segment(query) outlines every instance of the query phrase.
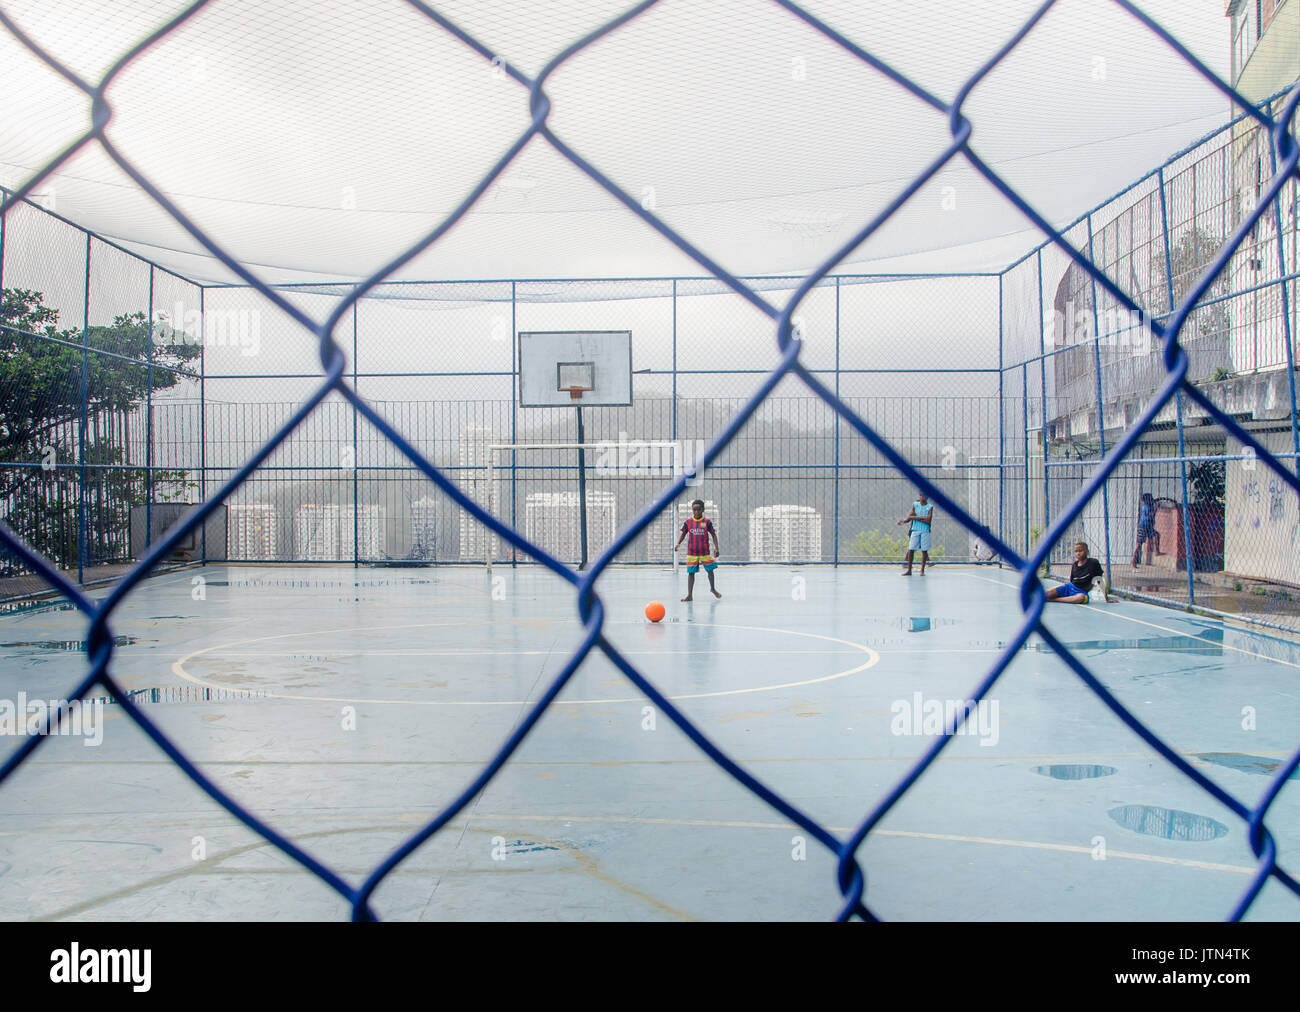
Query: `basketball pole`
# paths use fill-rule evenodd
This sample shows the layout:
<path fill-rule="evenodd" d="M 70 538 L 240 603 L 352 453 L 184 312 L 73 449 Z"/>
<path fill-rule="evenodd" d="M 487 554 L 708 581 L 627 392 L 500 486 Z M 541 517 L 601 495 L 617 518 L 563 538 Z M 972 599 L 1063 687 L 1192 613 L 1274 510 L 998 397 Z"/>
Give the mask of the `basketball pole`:
<path fill-rule="evenodd" d="M 577 414 L 578 469 L 580 525 L 580 561 L 578 571 L 584 570 L 588 560 L 587 502 L 585 468 L 585 451 L 583 446 L 585 442 L 582 410 L 580 404 L 575 407 Z"/>

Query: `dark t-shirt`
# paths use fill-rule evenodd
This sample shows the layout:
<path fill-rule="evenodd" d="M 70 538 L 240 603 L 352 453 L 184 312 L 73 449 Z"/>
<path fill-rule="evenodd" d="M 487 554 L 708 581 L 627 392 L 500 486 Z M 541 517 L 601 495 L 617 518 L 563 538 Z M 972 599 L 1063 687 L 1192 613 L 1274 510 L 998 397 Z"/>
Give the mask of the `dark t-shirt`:
<path fill-rule="evenodd" d="M 1070 582 L 1084 592 L 1088 592 L 1091 588 L 1093 581 L 1102 575 L 1103 569 L 1095 558 L 1088 558 L 1081 564 L 1075 563 L 1071 568 Z"/>

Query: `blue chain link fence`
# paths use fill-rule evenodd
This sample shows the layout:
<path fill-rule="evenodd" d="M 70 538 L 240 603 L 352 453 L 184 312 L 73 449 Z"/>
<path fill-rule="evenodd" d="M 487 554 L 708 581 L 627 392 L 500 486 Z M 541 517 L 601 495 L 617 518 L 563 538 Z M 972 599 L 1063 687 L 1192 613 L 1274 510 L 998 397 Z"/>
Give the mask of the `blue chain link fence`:
<path fill-rule="evenodd" d="M 755 389 L 710 439 L 701 463 L 712 466 L 784 381 L 800 383 L 877 455 L 1022 576 L 1019 595 L 1025 622 L 968 698 L 983 699 L 1030 637 L 1036 633 L 1118 718 L 1179 771 L 1243 820 L 1258 865 L 1230 918 L 1241 919 L 1271 876 L 1300 896 L 1300 886 L 1279 863 L 1278 845 L 1264 823 L 1272 803 L 1300 763 L 1300 748 L 1280 767 L 1256 805 L 1240 802 L 1197 771 L 1124 707 L 1041 622 L 1046 593 L 1040 579 L 1062 540 L 1088 524 L 1093 499 L 1132 498 L 1133 488 L 1118 492 L 1139 442 L 1170 420 L 1176 429 L 1175 452 L 1161 452 L 1157 462 L 1178 476 L 1184 513 L 1174 535 L 1185 542 L 1188 595 L 1194 595 L 1195 546 L 1187 493 L 1187 413 L 1222 431 L 1227 453 L 1199 455 L 1247 459 L 1287 494 L 1300 494 L 1300 479 L 1281 460 L 1296 451 L 1289 264 L 1296 248 L 1282 226 L 1279 195 L 1293 189 L 1300 152 L 1289 129 L 1300 93 L 1255 109 L 1127 0 L 1114 0 L 1239 107 L 1268 163 L 1251 207 L 1216 210 L 1225 226 L 1217 233 L 1205 226 L 1199 209 L 1171 225 L 1164 169 L 1146 205 L 1145 225 L 1162 233 L 1167 300 L 1154 306 L 1136 302 L 1120 264 L 1134 270 L 1131 239 L 1125 261 L 1112 221 L 1057 231 L 970 147 L 975 127 L 961 112 L 967 97 L 1055 4 L 1048 0 L 962 88 L 953 104 L 944 102 L 792 2 L 773 1 L 926 104 L 950 123 L 951 143 L 881 211 L 779 303 L 765 287 L 736 278 L 612 181 L 548 127 L 547 79 L 567 59 L 655 5 L 642 2 L 557 54 L 536 77 L 527 77 L 434 9 L 416 0 L 408 4 L 528 89 L 531 124 L 440 226 L 316 316 L 297 297 L 265 284 L 189 218 L 120 152 L 104 131 L 115 113 L 105 93 L 124 67 L 208 4 L 193 3 L 122 56 L 97 84 L 85 81 L 46 53 L 1 11 L 0 25 L 91 101 L 90 127 L 2 202 L 7 234 L 42 182 L 85 146 L 95 144 L 207 251 L 318 343 L 320 375 L 297 403 L 274 419 L 274 432 L 219 481 L 210 481 L 202 435 L 166 461 L 155 460 L 153 405 L 141 419 L 145 460 L 137 466 L 112 455 L 97 459 L 94 447 L 130 445 L 130 434 L 99 435 L 89 403 L 111 403 L 112 391 L 91 397 L 96 359 L 116 356 L 142 372 L 145 389 L 202 381 L 184 357 L 156 362 L 149 319 L 133 319 L 134 306 L 113 307 L 111 290 L 96 295 L 89 275 L 93 238 L 85 235 L 84 320 L 76 342 L 44 329 L 38 317 L 5 329 L 14 341 L 50 340 L 80 359 L 80 368 L 50 375 L 47 385 L 81 383 L 59 395 L 70 407 L 58 424 L 76 427 L 77 527 L 23 537 L 0 524 L 0 546 L 87 616 L 88 673 L 65 697 L 78 700 L 102 686 L 175 764 L 212 799 L 348 900 L 354 920 L 374 920 L 370 896 L 394 868 L 457 815 L 502 768 L 591 651 L 600 650 L 720 768 L 836 855 L 840 918 L 875 919 L 857 853 L 865 839 L 946 747 L 965 717 L 960 716 L 848 836 L 838 837 L 732 761 L 625 658 L 603 633 L 604 607 L 597 591 L 601 574 L 685 492 L 686 475 L 667 486 L 581 574 L 519 534 L 514 526 L 484 509 L 360 391 L 347 365 L 355 308 L 396 271 L 444 236 L 532 140 L 545 142 L 767 320 L 777 355 Z M 520 555 L 537 562 L 571 584 L 585 633 L 581 644 L 511 736 L 458 797 L 355 886 L 225 795 L 151 722 L 111 675 L 114 641 L 109 620 L 134 588 L 169 559 L 186 539 L 200 538 L 222 503 L 276 454 L 328 397 L 346 401 L 358 422 L 390 442 L 426 480 Z M 1011 362 L 999 361 L 998 520 L 959 499 L 887 438 L 814 365 L 797 331 L 798 313 L 832 270 L 954 159 L 964 159 L 1042 231 L 1049 241 L 999 279 L 1004 308 L 1018 306 L 1021 319 L 1001 326 L 1002 351 L 1015 328 L 1031 338 Z M 1223 324 L 1213 308 L 1239 250 L 1259 242 L 1260 222 L 1273 216 L 1278 314 L 1287 330 L 1280 344 L 1290 385 L 1291 445 L 1242 425 L 1222 396 L 1196 385 L 1230 380 L 1197 360 L 1198 338 Z M 178 498 L 192 468 L 199 474 L 202 502 L 126 571 L 98 605 L 49 557 L 72 536 L 83 569 L 91 543 L 87 521 L 96 481 L 143 481 L 146 510 L 169 484 Z M 1067 400 L 1088 397 L 1078 384 L 1103 381 L 1102 338 L 1126 330 L 1100 326 L 1100 317 L 1112 308 L 1135 321 L 1154 349 L 1153 393 L 1121 406 L 1122 425 L 1108 424 L 1103 390 L 1097 390 L 1097 446 L 1051 459 L 1070 432 Z M 1095 318 L 1089 339 L 1048 346 L 1043 261 L 1051 257 L 1066 265 L 1066 301 Z M 194 297 L 186 280 L 148 266 L 149 308 Z M 0 768 L 1 786 L 45 739 L 33 734 Z M 1030 297 L 1006 298 L 1025 270 L 1033 270 L 1037 291 Z M 1002 499 L 1016 483 L 1025 490 L 1019 511 L 1008 524 Z M 140 268 L 107 248 L 99 251 L 126 280 Z M 1040 477 L 1042 512 L 1034 514 L 1029 477 Z M 1008 465 L 1006 448 L 1021 438 L 1023 458 Z M 1180 223 L 1190 254 L 1174 262 Z M 49 396 L 48 389 L 4 391 L 8 397 Z M 1108 558 L 1112 509 L 1103 505 Z M 91 323 L 91 301 L 99 305 L 105 323 Z M 1094 372 L 1070 360 L 1092 354 Z"/>

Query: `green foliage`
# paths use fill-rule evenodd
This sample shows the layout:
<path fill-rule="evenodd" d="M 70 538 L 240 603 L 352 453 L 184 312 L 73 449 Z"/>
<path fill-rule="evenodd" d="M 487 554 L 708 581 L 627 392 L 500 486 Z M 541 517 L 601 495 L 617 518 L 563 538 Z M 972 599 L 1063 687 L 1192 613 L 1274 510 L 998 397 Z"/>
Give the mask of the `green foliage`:
<path fill-rule="evenodd" d="M 1194 488 L 1194 502 L 1201 504 L 1212 504 L 1223 505 L 1225 497 L 1226 461 L 1203 461 L 1192 465 L 1188 470 L 1188 479 Z"/>
<path fill-rule="evenodd" d="M 76 565 L 81 470 L 40 465 L 80 463 L 74 433 L 83 413 L 83 360 L 85 408 L 89 420 L 82 452 L 86 465 L 108 465 L 88 471 L 85 493 L 88 546 L 93 558 L 122 557 L 131 506 L 144 504 L 150 490 L 143 471 L 116 469 L 111 465 L 140 464 L 144 461 L 128 461 L 119 435 L 127 430 L 126 417 L 154 391 L 171 389 L 185 378 L 177 371 L 201 355 L 197 344 L 154 344 L 152 328 L 144 310 L 116 317 L 111 325 L 60 330 L 58 312 L 44 304 L 42 292 L 7 287 L 0 291 L 0 461 L 31 466 L 0 468 L 0 504 L 9 503 L 8 519 L 32 546 L 62 566 Z M 183 498 L 195 485 L 184 471 L 154 472 L 152 487 L 154 501 Z M 112 356 L 83 351 L 83 346 L 109 352 Z"/>
<path fill-rule="evenodd" d="M 53 429 L 80 417 L 82 402 L 82 333 L 79 328 L 59 330 L 57 311 L 44 305 L 41 292 L 6 287 L 0 295 L 0 361 L 0 461 L 35 460 Z M 94 353 L 85 357 L 88 366 L 85 379 L 87 411 L 126 412 L 144 400 L 149 390 L 151 328 L 144 311 L 118 316 L 110 327 L 92 326 L 85 333 L 86 346 L 134 359 L 135 363 Z M 183 377 L 173 369 L 183 368 L 202 351 L 194 344 L 171 344 L 152 347 L 152 387 L 156 392 L 176 386 Z"/>
<path fill-rule="evenodd" d="M 64 568 L 74 568 L 78 562 L 77 541 L 79 521 L 79 469 L 63 469 L 40 473 L 12 493 L 16 511 L 23 517 L 20 533 L 32 547 Z M 150 489 L 143 471 L 108 467 L 87 471 L 85 498 L 88 557 L 93 560 L 124 559 L 128 553 L 130 510 L 148 502 Z M 152 500 L 156 502 L 183 498 L 198 485 L 183 471 L 157 471 L 153 473 Z M 120 464 L 123 456 L 121 448 L 102 442 L 87 446 L 87 464 Z"/>
<path fill-rule="evenodd" d="M 1225 366 L 1217 366 L 1210 375 L 1209 382 L 1220 382 L 1234 377 L 1235 373 L 1229 368 Z"/>
<path fill-rule="evenodd" d="M 846 545 L 846 554 L 871 559 L 882 559 L 901 560 L 906 553 L 908 541 L 907 536 L 897 536 L 874 528 L 870 531 L 859 532 Z M 933 543 L 929 555 L 931 562 L 940 558 L 944 555 L 944 545 Z"/>

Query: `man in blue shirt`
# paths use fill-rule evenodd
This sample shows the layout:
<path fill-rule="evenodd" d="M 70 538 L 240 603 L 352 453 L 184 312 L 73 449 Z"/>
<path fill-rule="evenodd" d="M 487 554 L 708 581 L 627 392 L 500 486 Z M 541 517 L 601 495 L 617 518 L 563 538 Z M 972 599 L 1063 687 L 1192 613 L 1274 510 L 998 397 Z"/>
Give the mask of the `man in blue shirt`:
<path fill-rule="evenodd" d="M 911 528 L 905 560 L 907 567 L 902 575 L 911 576 L 914 552 L 919 549 L 922 553 L 920 575 L 924 576 L 931 544 L 931 532 L 934 506 L 927 502 L 927 496 L 920 492 L 918 500 L 913 503 L 910 514 L 898 522 L 899 527 L 911 522 Z"/>
<path fill-rule="evenodd" d="M 1147 543 L 1147 564 L 1151 565 L 1151 555 L 1153 546 L 1156 555 L 1161 555 L 1159 534 L 1155 529 L 1156 502 L 1150 492 L 1142 494 L 1137 529 L 1137 543 L 1132 561 L 1133 568 L 1137 568 L 1140 564 L 1140 557 L 1144 543 Z"/>

